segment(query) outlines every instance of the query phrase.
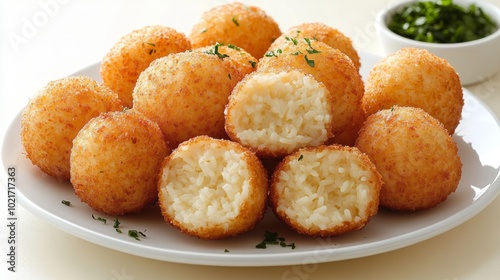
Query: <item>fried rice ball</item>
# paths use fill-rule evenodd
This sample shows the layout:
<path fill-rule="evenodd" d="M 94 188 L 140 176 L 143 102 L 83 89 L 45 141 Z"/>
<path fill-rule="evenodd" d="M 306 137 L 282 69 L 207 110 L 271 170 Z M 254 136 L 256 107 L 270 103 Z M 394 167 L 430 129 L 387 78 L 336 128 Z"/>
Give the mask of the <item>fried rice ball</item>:
<path fill-rule="evenodd" d="M 216 55 L 222 59 L 223 63 L 226 63 L 228 67 L 234 70 L 231 75 L 231 80 L 235 81 L 235 85 L 246 76 L 255 70 L 258 60 L 249 53 L 243 49 L 239 47 L 232 44 L 228 44 L 216 43 L 216 44 L 209 46 L 198 48 L 193 51 L 199 51 L 210 54 Z"/>
<path fill-rule="evenodd" d="M 231 75 L 231 71 L 223 61 L 215 55 L 211 55 L 201 52 L 184 52 L 169 55 L 156 60 L 140 75 L 133 93 L 134 103 L 134 109 L 141 112 L 154 121 L 158 123 L 170 147 L 175 148 L 178 144 L 195 136 L 206 135 L 216 138 L 227 138 L 224 128 L 224 108 L 228 102 L 228 98 L 234 86 Z"/>
<path fill-rule="evenodd" d="M 322 145 L 332 136 L 331 132 L 333 109 L 333 99 L 324 85 L 315 80 L 313 76 L 294 69 L 276 72 L 256 71 L 244 78 L 233 91 L 225 111 L 225 128 L 228 135 L 231 139 L 256 152 L 257 156 L 268 157 L 283 157 L 302 147 Z"/>
<path fill-rule="evenodd" d="M 364 110 L 360 104 L 356 109 L 353 118 L 349 124 L 341 131 L 337 133 L 334 137 L 329 140 L 326 144 L 338 144 L 348 146 L 354 146 L 360 130 L 363 124 L 367 117 Z"/>
<path fill-rule="evenodd" d="M 297 40 L 301 38 L 313 38 L 341 51 L 349 57 L 358 71 L 359 71 L 361 64 L 359 55 L 353 45 L 351 39 L 337 29 L 320 22 L 313 22 L 309 23 L 304 23 L 291 27 L 286 31 L 271 44 L 270 50 L 278 49 L 285 41 L 290 41 Z"/>
<path fill-rule="evenodd" d="M 157 200 L 157 178 L 163 159 L 170 153 L 169 149 L 157 124 L 138 112 L 133 110 L 104 113 L 89 121 L 76 136 L 73 142 L 70 161 L 71 165 L 71 182 L 78 197 L 96 211 L 110 215 L 120 215 L 139 212 L 144 208 Z"/>
<path fill-rule="evenodd" d="M 218 239 L 238 235 L 252 229 L 263 217 L 265 211 L 268 187 L 268 179 L 266 171 L 257 157 L 250 151 L 237 143 L 227 140 L 216 139 L 206 136 L 198 136 L 182 143 L 164 160 L 159 177 L 158 189 L 159 203 L 163 217 L 170 224 L 184 233 L 204 239 Z"/>
<path fill-rule="evenodd" d="M 79 131 L 91 118 L 98 116 L 101 112 L 122 110 L 122 106 L 117 95 L 105 86 L 88 77 L 82 76 L 73 76 L 49 82 L 46 86 L 39 90 L 23 110 L 21 120 L 21 142 L 27 157 L 45 173 L 60 180 L 70 180 L 70 151 L 72 147 L 72 141 Z"/>
<path fill-rule="evenodd" d="M 442 123 L 449 133 L 453 134 L 461 118 L 461 114 L 464 103 L 462 89 L 458 74 L 447 61 L 432 54 L 425 49 L 409 48 L 404 48 L 387 57 L 375 65 L 369 73 L 366 83 L 366 91 L 362 101 L 363 106 L 368 115 L 383 109 L 388 109 L 395 105 L 421 108 Z"/>
<path fill-rule="evenodd" d="M 413 211 L 429 209 L 446 200 L 448 196 L 456 190 L 460 181 L 462 164 L 458 154 L 458 149 L 456 144 L 440 122 L 422 109 L 409 107 L 395 107 L 391 109 L 382 110 L 370 116 L 361 129 L 355 146 L 368 155 L 382 176 L 384 183 L 380 195 L 380 205 L 390 209 L 401 211 Z"/>
<path fill-rule="evenodd" d="M 261 8 L 240 3 L 235 2 L 217 6 L 203 13 L 201 20 L 194 25 L 189 37 L 193 48 L 197 48 L 218 43 L 233 44 L 245 50 L 258 59 L 262 57 L 273 41 L 281 35 L 281 31 L 276 21 L 268 15 Z"/>
<path fill-rule="evenodd" d="M 191 44 L 185 35 L 169 27 L 156 25 L 152 26 L 147 26 L 134 30 L 120 38 L 118 42 L 114 45 L 104 57 L 100 67 L 100 74 L 104 84 L 111 88 L 114 92 L 118 93 L 123 105 L 130 108 L 132 107 L 132 93 L 137 79 L 142 71 L 146 69 L 152 61 L 160 57 L 173 53 L 182 52 L 191 49 Z"/>
<path fill-rule="evenodd" d="M 334 111 L 332 131 L 334 135 L 346 129 L 346 126 L 352 121 L 357 109 L 361 103 L 361 99 L 364 93 L 364 86 L 362 78 L 349 57 L 340 51 L 329 46 L 322 42 L 309 38 L 302 38 L 295 41 L 286 41 L 277 49 L 271 51 L 259 61 L 257 69 L 286 69 L 291 67 L 312 75 L 315 79 L 324 84 L 334 99 L 333 108 Z"/>
<path fill-rule="evenodd" d="M 383 183 L 381 177 L 368 157 L 355 148 L 337 145 L 304 148 L 284 158 L 272 175 L 269 198 L 271 208 L 279 219 L 283 221 L 292 229 L 304 235 L 325 237 L 343 234 L 363 228 L 378 211 L 380 190 Z"/>

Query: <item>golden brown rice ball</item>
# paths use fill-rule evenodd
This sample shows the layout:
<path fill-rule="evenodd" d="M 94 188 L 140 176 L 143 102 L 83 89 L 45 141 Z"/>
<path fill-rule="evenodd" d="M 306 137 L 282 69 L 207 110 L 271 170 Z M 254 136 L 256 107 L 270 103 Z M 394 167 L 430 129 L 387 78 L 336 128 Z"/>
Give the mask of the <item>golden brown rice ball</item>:
<path fill-rule="evenodd" d="M 158 123 L 169 145 L 173 148 L 183 141 L 198 135 L 206 135 L 216 138 L 226 138 L 224 127 L 224 108 L 228 102 L 228 98 L 234 86 L 231 75 L 231 71 L 218 56 L 199 52 L 185 52 L 170 55 L 156 60 L 140 75 L 133 93 L 134 101 L 134 109 L 138 110 L 154 121 Z"/>
<path fill-rule="evenodd" d="M 199 51 L 214 55 L 220 57 L 224 63 L 228 64 L 227 66 L 235 70 L 232 75 L 232 80 L 235 81 L 235 84 L 241 80 L 247 75 L 256 70 L 258 59 L 255 58 L 250 54 L 243 49 L 239 47 L 232 44 L 228 44 L 216 43 L 217 44 L 196 49 L 193 51 Z"/>
<path fill-rule="evenodd" d="M 375 65 L 369 73 L 366 83 L 366 91 L 362 101 L 365 111 L 370 115 L 382 109 L 388 109 L 395 105 L 421 108 L 444 124 L 449 133 L 453 134 L 461 118 L 461 114 L 464 103 L 462 89 L 458 75 L 453 68 L 447 61 L 432 54 L 425 49 L 409 48 L 404 48 L 389 56 Z"/>
<path fill-rule="evenodd" d="M 96 211 L 110 215 L 119 215 L 138 212 L 158 199 L 157 188 L 158 175 L 163 159 L 170 153 L 158 125 L 134 110 L 127 110 L 123 112 L 114 112 L 104 113 L 93 119 L 86 124 L 74 139 L 71 154 L 71 182 L 78 197 Z"/>
<path fill-rule="evenodd" d="M 462 164 L 458 154 L 458 150 L 456 144 L 441 123 L 420 108 L 404 107 L 394 107 L 390 109 L 382 110 L 368 117 L 360 132 L 355 146 L 368 155 L 382 176 L 384 183 L 380 195 L 380 205 L 390 209 L 402 211 L 413 211 L 429 209 L 439 204 L 455 191 L 460 181 Z"/>
<path fill-rule="evenodd" d="M 167 55 L 171 53 L 183 52 L 191 48 L 190 42 L 185 35 L 169 27 L 156 25 L 154 26 L 148 26 L 134 30 L 120 38 L 120 39 L 109 51 L 103 59 L 100 70 L 100 74 L 105 84 L 118 94 L 124 106 L 132 108 L 132 92 L 137 79 L 142 71 L 146 69 L 153 60 Z"/>
<path fill-rule="evenodd" d="M 233 91 L 225 111 L 225 128 L 228 135 L 231 139 L 256 152 L 258 156 L 269 157 L 283 157 L 302 147 L 322 145 L 332 136 L 331 132 L 333 109 L 333 100 L 327 89 L 312 76 L 295 69 L 290 69 L 286 71 L 272 72 L 257 71 L 245 77 Z"/>
<path fill-rule="evenodd" d="M 70 180 L 70 152 L 73 139 L 81 128 L 93 117 L 98 116 L 101 112 L 122 110 L 122 106 L 117 95 L 108 88 L 88 77 L 80 76 L 64 78 L 50 82 L 31 99 L 22 113 L 21 124 L 21 142 L 28 158 L 45 173 L 60 180 Z"/>
<path fill-rule="evenodd" d="M 256 156 L 250 151 L 237 143 L 227 140 L 216 139 L 205 136 L 198 136 L 180 144 L 164 162 L 160 173 L 158 186 L 159 202 L 162 214 L 167 222 L 184 233 L 204 239 L 219 239 L 237 235 L 252 229 L 262 218 L 265 212 L 268 187 L 268 179 L 266 171 Z"/>
<path fill-rule="evenodd" d="M 357 70 L 359 71 L 361 65 L 359 56 L 350 38 L 338 30 L 323 23 L 315 22 L 310 23 L 304 23 L 291 27 L 273 42 L 269 49 L 272 50 L 277 49 L 286 41 L 296 40 L 302 38 L 309 38 L 317 40 L 339 50 L 348 56 L 352 61 Z"/>
<path fill-rule="evenodd" d="M 302 234 L 312 236 L 335 236 L 363 228 L 378 211 L 379 201 L 379 194 L 382 184 L 381 177 L 368 157 L 355 148 L 336 145 L 304 148 L 284 158 L 272 175 L 269 198 L 270 204 L 277 217 L 282 220 L 292 229 Z"/>
<path fill-rule="evenodd" d="M 233 44 L 245 50 L 258 59 L 262 57 L 273 41 L 281 35 L 281 31 L 275 20 L 258 7 L 245 5 L 246 4 L 235 2 L 217 6 L 203 13 L 201 20 L 194 26 L 189 36 L 193 48 L 197 48 L 215 44 L 216 43 Z"/>
<path fill-rule="evenodd" d="M 362 78 L 349 57 L 340 51 L 329 46 L 324 43 L 308 38 L 304 38 L 294 41 L 287 41 L 277 49 L 271 51 L 258 62 L 258 69 L 286 69 L 291 67 L 312 75 L 315 79 L 324 84 L 334 99 L 333 108 L 334 111 L 332 131 L 334 135 L 344 130 L 353 118 L 357 109 L 360 104 L 364 91 L 364 86 Z"/>
<path fill-rule="evenodd" d="M 354 146 L 360 130 L 363 124 L 367 117 L 365 112 L 360 103 L 359 104 L 350 123 L 341 131 L 339 132 L 332 138 L 326 144 L 338 144 L 348 146 Z"/>

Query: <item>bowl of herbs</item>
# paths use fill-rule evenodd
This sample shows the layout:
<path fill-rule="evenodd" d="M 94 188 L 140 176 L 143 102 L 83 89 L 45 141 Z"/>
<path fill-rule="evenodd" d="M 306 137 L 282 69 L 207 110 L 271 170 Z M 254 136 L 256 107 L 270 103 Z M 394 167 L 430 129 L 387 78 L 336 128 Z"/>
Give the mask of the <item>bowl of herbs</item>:
<path fill-rule="evenodd" d="M 423 48 L 438 56 L 447 60 L 455 69 L 459 75 L 462 85 L 470 85 L 485 80 L 500 71 L 500 8 L 483 0 L 423 0 L 399 2 L 377 13 L 376 25 L 382 49 L 387 56 L 404 47 Z"/>

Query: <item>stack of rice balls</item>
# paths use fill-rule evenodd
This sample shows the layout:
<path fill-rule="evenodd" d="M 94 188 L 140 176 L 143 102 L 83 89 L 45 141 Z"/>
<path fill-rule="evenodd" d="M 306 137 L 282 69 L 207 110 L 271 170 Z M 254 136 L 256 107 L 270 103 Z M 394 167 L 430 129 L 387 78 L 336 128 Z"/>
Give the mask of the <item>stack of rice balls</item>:
<path fill-rule="evenodd" d="M 69 180 L 79 198 L 93 209 L 107 215 L 120 215 L 139 212 L 157 201 L 165 221 L 184 233 L 204 239 L 219 239 L 241 234 L 254 228 L 269 207 L 276 217 L 298 233 L 310 236 L 334 236 L 362 229 L 378 211 L 380 206 L 399 211 L 417 211 L 434 207 L 455 191 L 461 176 L 461 163 L 456 146 L 451 137 L 460 119 L 463 99 L 458 76 L 447 62 L 423 50 L 404 49 L 380 61 L 372 70 L 364 83 L 359 72 L 360 58 L 350 39 L 336 29 L 321 23 L 303 23 L 282 32 L 276 22 L 260 8 L 231 2 L 206 11 L 189 36 L 165 26 L 149 26 L 135 30 L 121 38 L 105 56 L 100 69 L 102 84 L 87 77 L 68 77 L 50 83 L 31 100 L 21 116 L 21 139 L 28 158 L 45 173 L 60 180 Z"/>

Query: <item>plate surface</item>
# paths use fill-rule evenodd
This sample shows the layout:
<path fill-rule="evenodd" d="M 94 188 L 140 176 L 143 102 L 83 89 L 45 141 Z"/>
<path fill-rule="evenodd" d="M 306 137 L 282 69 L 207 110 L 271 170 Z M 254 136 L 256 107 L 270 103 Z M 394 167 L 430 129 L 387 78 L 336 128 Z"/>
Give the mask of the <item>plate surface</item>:
<path fill-rule="evenodd" d="M 335 238 L 313 238 L 301 236 L 289 230 L 269 212 L 261 223 L 252 231 L 237 237 L 215 241 L 205 241 L 182 234 L 164 222 L 158 208 L 152 207 L 143 213 L 119 217 L 123 234 L 117 233 L 113 227 L 113 217 L 100 214 L 94 211 L 76 197 L 70 184 L 55 180 L 44 174 L 23 155 L 20 140 L 20 114 L 17 115 L 7 130 L 1 146 L 3 171 L 10 167 L 16 167 L 17 177 L 17 197 L 25 208 L 58 228 L 85 240 L 113 249 L 139 256 L 172 262 L 221 266 L 269 266 L 327 262 L 368 256 L 402 248 L 438 235 L 463 223 L 484 209 L 500 192 L 499 174 L 500 166 L 500 124 L 494 114 L 479 100 L 468 91 L 464 89 L 465 104 L 461 121 L 453 138 L 458 146 L 463 165 L 463 172 L 461 181 L 457 191 L 444 202 L 431 210 L 408 214 L 397 213 L 381 209 L 364 229 Z M 254 246 L 262 241 L 266 230 L 275 231 L 289 243 L 295 241 L 296 249 L 269 246 L 265 249 L 258 249 Z M 362 63 L 361 73 L 365 77 L 370 69 L 380 58 L 371 54 L 360 52 Z M 73 74 L 86 75 L 99 80 L 99 64 L 94 64 Z M 145 233 L 147 237 L 136 240 L 127 236 L 128 229 L 134 229 Z M 106 224 L 93 219 L 92 215 L 107 218 Z M 62 199 L 70 201 L 73 206 L 69 207 L 61 203 Z M 3 182 L 7 182 L 5 172 L 0 172 Z"/>

